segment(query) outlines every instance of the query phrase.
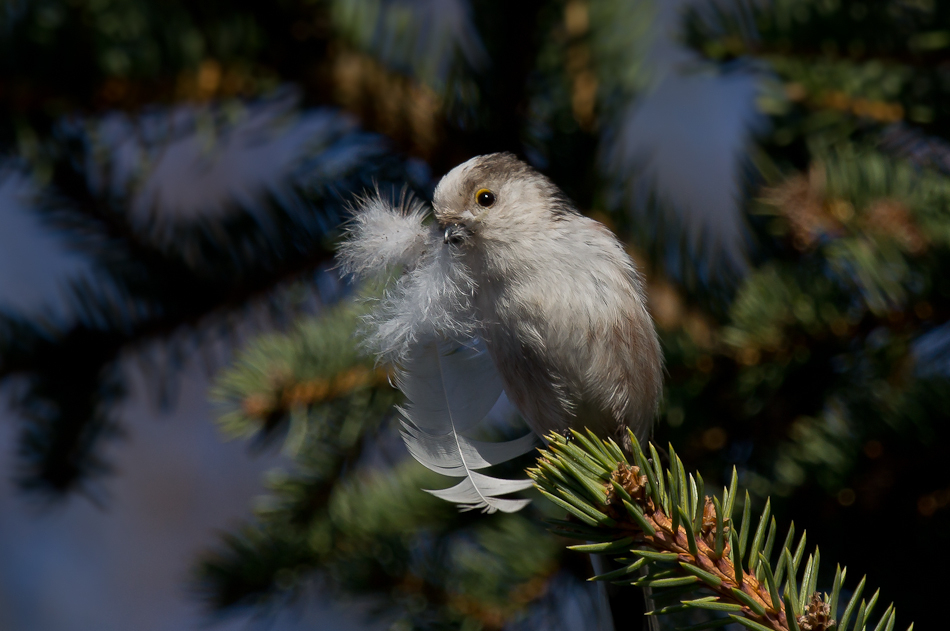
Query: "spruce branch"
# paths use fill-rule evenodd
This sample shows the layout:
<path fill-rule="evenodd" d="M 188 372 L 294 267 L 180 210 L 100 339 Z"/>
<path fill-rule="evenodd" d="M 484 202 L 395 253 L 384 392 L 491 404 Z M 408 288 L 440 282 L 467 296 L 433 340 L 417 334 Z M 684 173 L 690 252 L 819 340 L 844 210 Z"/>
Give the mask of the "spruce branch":
<path fill-rule="evenodd" d="M 332 238 L 345 214 L 345 192 L 407 180 L 405 162 L 346 126 L 322 135 L 326 150 L 307 161 L 304 179 L 287 181 L 254 204 L 229 203 L 228 211 L 217 216 L 168 220 L 158 227 L 136 217 L 131 207 L 135 191 L 132 183 L 118 190 L 95 182 L 111 181 L 112 159 L 107 157 L 92 164 L 95 151 L 88 134 L 66 128 L 55 137 L 60 146 L 52 153 L 47 185 L 36 198 L 35 212 L 49 227 L 63 233 L 69 245 L 86 253 L 96 274 L 95 284 L 81 279 L 69 284 L 66 313 L 51 319 L 29 319 L 14 313 L 0 313 L 0 381 L 21 377 L 28 385 L 14 403 L 27 421 L 21 440 L 20 484 L 56 495 L 80 487 L 87 478 L 107 472 L 108 464 L 97 451 L 102 438 L 120 434 L 121 423 L 112 412 L 126 385 L 119 359 L 131 351 L 149 362 L 147 347 L 160 342 L 166 358 L 149 367 L 168 378 L 206 338 L 234 334 L 240 318 L 267 310 L 275 321 L 286 321 L 300 310 L 299 287 L 305 287 L 328 266 L 332 255 Z M 358 150 L 360 160 L 340 160 Z M 164 382 L 156 389 L 165 401 Z"/>
<path fill-rule="evenodd" d="M 370 423 L 387 416 L 390 408 L 402 399 L 389 382 L 389 370 L 376 365 L 353 344 L 359 322 L 366 311 L 358 301 L 346 299 L 321 311 L 320 317 L 302 319 L 290 331 L 260 336 L 239 354 L 231 367 L 218 376 L 211 397 L 226 410 L 218 419 L 222 430 L 232 437 L 251 437 L 264 443 L 299 416 L 315 410 L 323 410 L 321 418 L 338 414 L 352 417 L 347 434 L 355 441 L 363 434 Z M 359 397 L 372 401 L 372 409 L 349 410 Z M 298 424 L 310 430 L 317 421 Z"/>
<path fill-rule="evenodd" d="M 839 619 L 834 618 L 847 570 L 839 566 L 830 594 L 816 591 L 820 557 L 818 549 L 808 557 L 801 575 L 799 571 L 805 550 L 804 532 L 796 545 L 793 526 L 774 562 L 770 558 L 777 527 L 768 502 L 757 520 L 752 520 L 748 491 L 738 526 L 733 516 L 738 490 L 738 475 L 734 468 L 730 488 L 724 489 L 722 500 L 703 495 L 701 476 L 686 473 L 684 465 L 670 445 L 670 468 L 661 467 L 652 444 L 649 457 L 631 433 L 633 452 L 629 459 L 612 439 L 603 441 L 588 431 L 586 435 L 572 430 L 572 437 L 550 434 L 548 449 L 542 450 L 538 466 L 528 471 L 540 492 L 571 514 L 568 520 L 552 522 L 554 531 L 562 536 L 593 542 L 569 547 L 577 551 L 596 554 L 622 555 L 620 569 L 590 579 L 652 588 L 658 604 L 653 616 L 698 609 L 726 614 L 695 628 L 707 628 L 733 621 L 756 631 L 861 631 L 866 628 L 892 629 L 897 621 L 891 604 L 872 627 L 871 614 L 878 597 L 876 592 L 869 602 L 860 600 L 864 585 L 863 578 Z"/>

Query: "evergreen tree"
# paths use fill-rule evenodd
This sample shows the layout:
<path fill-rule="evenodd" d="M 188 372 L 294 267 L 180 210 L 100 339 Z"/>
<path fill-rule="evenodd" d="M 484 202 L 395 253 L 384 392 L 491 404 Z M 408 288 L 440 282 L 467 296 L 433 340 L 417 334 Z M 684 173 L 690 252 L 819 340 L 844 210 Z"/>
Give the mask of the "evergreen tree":
<path fill-rule="evenodd" d="M 566 506 L 533 493 L 530 508 L 513 515 L 458 514 L 452 506 L 419 490 L 445 484 L 404 456 L 396 438 L 394 406 L 401 402 L 387 371 L 354 346 L 363 288 L 322 292 L 316 316 L 301 308 L 328 271 L 349 200 L 374 186 L 395 197 L 403 187 L 425 199 L 440 174 L 472 155 L 510 149 L 549 175 L 584 209 L 613 226 L 642 254 L 670 374 L 656 443 L 674 445 L 675 500 L 652 489 L 674 526 L 703 525 L 702 491 L 687 484 L 683 464 L 700 471 L 709 489 L 729 484 L 733 465 L 750 496 L 736 528 L 720 515 L 713 537 L 729 528 L 746 542 L 752 505 L 767 507 L 755 555 L 742 557 L 778 611 L 782 581 L 766 578 L 801 562 L 800 551 L 773 548 L 768 514 L 807 529 L 829 558 L 848 565 L 919 623 L 937 619 L 942 582 L 920 572 L 948 561 L 950 478 L 941 465 L 948 455 L 950 285 L 941 272 L 950 260 L 949 8 L 937 2 L 832 0 L 709 3 L 682 14 L 681 37 L 695 53 L 690 71 L 753 74 L 761 85 L 758 106 L 769 122 L 748 149 L 739 212 L 752 245 L 748 266 L 728 265 L 718 253 L 713 221 L 699 209 L 674 209 L 628 149 L 631 119 L 652 82 L 649 49 L 656 6 L 645 1 L 331 0 L 268 3 L 42 0 L 7 3 L 0 15 L 0 137 L 11 165 L 34 179 L 39 193 L 31 210 L 90 259 L 99 279 L 70 287 L 70 309 L 55 319 L 11 311 L 0 314 L 0 379 L 20 382 L 14 402 L 23 416 L 19 480 L 28 489 L 49 494 L 89 488 L 108 469 L 100 443 L 122 429 L 114 410 L 125 389 L 119 358 L 161 343 L 160 381 L 173 380 L 176 359 L 235 329 L 242 315 L 264 306 L 290 326 L 251 341 L 217 380 L 223 430 L 259 442 L 281 442 L 295 465 L 271 481 L 270 496 L 253 520 L 230 534 L 197 565 L 195 587 L 213 611 L 280 606 L 317 576 L 325 590 L 372 595 L 398 628 L 571 626 L 580 609 L 588 622 L 602 613 L 586 556 L 565 549 L 565 536 L 583 534 L 592 542 L 618 539 L 563 521 Z M 294 86 L 301 111 L 323 113 L 326 125 L 289 180 L 258 202 L 237 201 L 213 218 L 170 219 L 133 209 L 156 156 L 171 139 L 198 132 L 226 135 L 236 119 L 272 102 L 280 86 Z M 828 615 L 842 622 L 852 586 L 815 561 L 790 598 L 801 612 L 806 587 L 834 595 Z M 123 164 L 103 121 L 118 110 L 140 151 L 139 163 Z M 611 452 L 585 442 L 577 462 Z M 669 506 L 689 488 L 682 524 Z M 541 490 L 556 497 L 558 486 L 538 473 Z M 188 105 L 186 124 L 174 123 L 174 106 Z M 502 418 L 490 430 L 502 436 L 515 430 Z M 734 508 L 736 487 L 715 501 Z M 884 612 L 880 629 L 894 627 L 892 613 Z M 509 472 L 537 464 L 528 455 Z M 544 519 L 564 522 L 552 535 Z"/>

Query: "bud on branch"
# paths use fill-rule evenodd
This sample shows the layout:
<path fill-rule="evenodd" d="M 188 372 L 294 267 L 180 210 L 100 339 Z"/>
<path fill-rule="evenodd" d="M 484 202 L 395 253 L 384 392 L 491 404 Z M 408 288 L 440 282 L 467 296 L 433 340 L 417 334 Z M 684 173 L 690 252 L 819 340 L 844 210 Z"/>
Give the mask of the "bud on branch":
<path fill-rule="evenodd" d="M 652 588 L 657 607 L 649 616 L 692 610 L 708 610 L 712 618 L 689 629 L 715 628 L 734 621 L 756 631 L 862 631 L 871 625 L 871 615 L 878 599 L 878 591 L 867 602 L 861 598 L 866 582 L 862 578 L 840 617 L 836 619 L 839 598 L 847 570 L 838 566 L 830 593 L 818 593 L 817 584 L 820 555 L 816 547 L 799 575 L 806 539 L 804 532 L 796 544 L 794 523 L 771 562 L 778 529 L 768 501 L 753 530 L 751 526 L 751 504 L 747 491 L 738 525 L 733 519 L 739 482 L 735 468 L 729 488 L 723 490 L 722 499 L 706 496 L 702 475 L 687 475 L 681 460 L 670 446 L 670 468 L 663 468 L 654 445 L 648 444 L 649 458 L 632 434 L 632 459 L 612 440 L 603 441 L 591 433 L 572 432 L 572 440 L 556 433 L 548 436 L 548 449 L 543 451 L 537 467 L 527 471 L 542 494 L 571 514 L 568 520 L 552 520 L 553 530 L 561 536 L 595 542 L 570 547 L 574 550 L 594 554 L 623 555 L 620 568 L 592 579 Z M 896 623 L 896 610 L 890 605 L 871 628 L 875 631 L 892 631 Z"/>

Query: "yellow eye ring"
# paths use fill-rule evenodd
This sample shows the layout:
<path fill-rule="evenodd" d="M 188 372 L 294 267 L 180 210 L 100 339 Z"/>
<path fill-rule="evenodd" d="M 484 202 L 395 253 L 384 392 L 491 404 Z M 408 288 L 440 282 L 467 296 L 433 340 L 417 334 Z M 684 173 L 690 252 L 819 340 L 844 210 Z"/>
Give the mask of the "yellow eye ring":
<path fill-rule="evenodd" d="M 478 205 L 487 208 L 492 206 L 495 202 L 495 195 L 489 189 L 481 188 L 475 194 L 475 200 Z"/>

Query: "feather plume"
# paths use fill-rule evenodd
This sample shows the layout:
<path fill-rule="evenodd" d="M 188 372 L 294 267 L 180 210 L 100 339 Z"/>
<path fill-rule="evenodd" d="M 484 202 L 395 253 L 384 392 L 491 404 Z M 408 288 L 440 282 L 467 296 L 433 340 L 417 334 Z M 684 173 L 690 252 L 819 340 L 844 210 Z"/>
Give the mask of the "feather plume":
<path fill-rule="evenodd" d="M 467 268 L 453 251 L 445 246 L 442 235 L 432 229 L 426 247 L 415 266 L 405 271 L 368 317 L 365 333 L 366 342 L 381 360 L 395 364 L 405 363 L 414 349 L 431 341 L 445 339 L 465 340 L 474 337 L 478 330 L 478 321 L 474 313 L 473 299 L 475 284 Z"/>
<path fill-rule="evenodd" d="M 429 232 L 424 223 L 427 212 L 422 202 L 404 194 L 397 207 L 384 200 L 377 190 L 375 195 L 356 198 L 358 207 L 346 227 L 346 239 L 341 243 L 336 256 L 339 266 L 345 274 L 362 278 L 383 274 L 396 267 L 414 265 L 424 251 Z"/>
<path fill-rule="evenodd" d="M 531 480 L 502 480 L 477 472 L 526 453 L 539 443 L 537 437 L 530 433 L 520 439 L 499 443 L 477 441 L 464 434 L 485 417 L 502 393 L 501 379 L 490 356 L 477 335 L 479 328 L 472 300 L 476 286 L 469 270 L 446 243 L 437 228 L 424 225 L 427 215 L 424 205 L 405 197 L 395 206 L 377 194 L 362 198 L 337 256 L 343 272 L 362 278 L 380 276 L 402 266 L 403 274 L 392 284 L 367 317 L 362 332 L 365 344 L 381 361 L 396 366 L 396 384 L 407 398 L 401 435 L 411 455 L 427 468 L 446 476 L 464 478 L 460 483 L 448 489 L 428 491 L 441 498 L 459 504 L 462 510 L 482 509 L 487 512 L 517 512 L 529 501 L 497 497 L 531 487 Z"/>
<path fill-rule="evenodd" d="M 384 363 L 399 364 L 406 360 L 412 348 L 427 341 L 443 338 L 468 339 L 476 336 L 477 326 L 472 300 L 475 284 L 468 269 L 449 248 L 444 247 L 443 237 L 436 227 L 424 225 L 428 215 L 425 205 L 409 196 L 404 196 L 396 206 L 377 194 L 358 199 L 358 208 L 348 225 L 346 238 L 338 250 L 337 259 L 343 272 L 359 278 L 379 277 L 402 267 L 403 273 L 385 293 L 366 319 L 362 334 L 365 345 Z"/>

